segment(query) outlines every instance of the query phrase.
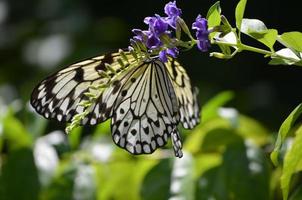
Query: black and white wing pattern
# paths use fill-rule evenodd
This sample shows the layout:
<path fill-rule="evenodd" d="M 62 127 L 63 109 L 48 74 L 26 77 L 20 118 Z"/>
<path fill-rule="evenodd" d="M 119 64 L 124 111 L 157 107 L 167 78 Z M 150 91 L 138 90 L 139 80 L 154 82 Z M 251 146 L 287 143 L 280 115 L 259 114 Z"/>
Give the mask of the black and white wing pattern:
<path fill-rule="evenodd" d="M 150 60 L 126 75 L 120 80 L 124 82 L 115 104 L 111 123 L 113 140 L 119 146 L 134 154 L 147 154 L 151 153 L 157 148 L 165 145 L 169 137 L 172 136 L 172 141 L 176 157 L 182 157 L 180 136 L 177 130 L 177 125 L 179 121 L 177 98 L 171 81 L 169 78 L 168 73 L 164 64 L 158 60 Z"/>
<path fill-rule="evenodd" d="M 90 59 L 77 63 L 59 71 L 43 80 L 32 92 L 30 103 L 37 112 L 48 119 L 55 119 L 61 122 L 70 122 L 75 115 L 84 112 L 84 107 L 78 104 L 84 100 L 88 100 L 88 98 L 85 94 L 87 91 L 92 92 L 90 86 L 105 84 L 107 83 L 121 72 L 121 66 L 117 60 L 120 59 L 119 53 L 108 54 Z M 117 81 L 112 83 L 108 89 L 104 90 L 97 101 L 89 108 L 90 110 L 88 115 L 81 122 L 83 125 L 88 124 L 93 125 L 104 121 L 111 117 L 113 112 L 113 104 L 119 92 L 121 82 Z M 109 64 L 116 73 L 112 73 L 106 68 L 105 64 Z M 129 63 L 134 62 L 134 58 L 127 53 Z M 105 73 L 109 76 L 101 76 L 102 73 Z"/>
<path fill-rule="evenodd" d="M 55 119 L 61 122 L 70 122 L 75 115 L 85 112 L 84 111 L 88 113 L 81 122 L 82 125 L 94 125 L 111 118 L 111 125 L 113 141 L 119 146 L 134 154 L 148 154 L 154 152 L 157 148 L 165 145 L 171 136 L 174 152 L 177 157 L 182 157 L 182 148 L 180 136 L 176 126 L 181 122 L 185 128 L 193 128 L 199 121 L 199 107 L 197 101 L 197 90 L 192 89 L 189 78 L 184 69 L 173 58 L 164 64 L 158 58 L 148 59 L 141 61 L 136 61 L 132 54 L 126 53 L 127 61 L 125 65 L 120 65 L 121 57 L 119 53 L 115 53 L 97 57 L 72 65 L 50 76 L 41 82 L 34 90 L 31 97 L 31 104 L 38 113 L 49 119 Z M 85 109 L 80 103 L 89 99 L 85 93 L 92 93 L 96 91 L 91 86 L 105 85 L 107 86 L 97 95 L 97 98 L 92 105 Z"/>
<path fill-rule="evenodd" d="M 184 128 L 188 129 L 192 129 L 193 128 L 199 123 L 200 119 L 200 108 L 199 103 L 197 99 L 198 93 L 198 88 L 192 88 L 190 79 L 185 70 L 175 59 L 169 58 L 168 62 L 166 64 L 167 69 L 169 73 L 169 76 L 173 84 L 173 86 L 178 102 L 180 118 L 180 120 Z"/>

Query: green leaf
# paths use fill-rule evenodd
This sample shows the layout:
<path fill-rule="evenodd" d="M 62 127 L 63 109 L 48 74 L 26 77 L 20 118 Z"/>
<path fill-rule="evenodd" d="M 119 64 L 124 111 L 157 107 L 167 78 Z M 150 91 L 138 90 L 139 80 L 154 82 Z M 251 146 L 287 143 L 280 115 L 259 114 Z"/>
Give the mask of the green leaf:
<path fill-rule="evenodd" d="M 125 199 L 126 196 L 128 200 L 129 199 L 137 200 L 141 199 L 140 197 L 140 192 L 141 186 L 145 176 L 150 170 L 157 162 L 157 160 L 150 160 L 148 156 L 143 156 L 138 159 L 132 159 L 127 152 L 123 157 L 119 158 L 116 157 L 112 159 L 114 162 L 105 163 L 105 164 L 98 163 L 94 166 L 97 168 L 97 173 L 98 191 L 97 199 Z"/>
<path fill-rule="evenodd" d="M 247 34 L 250 33 L 260 33 L 264 31 L 268 30 L 265 24 L 261 21 L 257 19 L 253 19 L 243 18 L 242 21 L 242 23 L 240 31 Z"/>
<path fill-rule="evenodd" d="M 202 147 L 202 151 L 205 152 L 214 152 L 218 150 L 222 150 L 223 148 L 224 147 L 239 140 L 241 140 L 241 137 L 236 134 L 233 133 L 235 132 L 231 129 L 221 128 L 217 128 L 207 132 L 207 133 L 203 140 Z"/>
<path fill-rule="evenodd" d="M 234 98 L 234 93 L 230 91 L 225 91 L 218 94 L 211 99 L 203 106 L 202 113 L 202 118 L 203 122 L 204 122 L 217 116 L 218 116 L 218 109 Z"/>
<path fill-rule="evenodd" d="M 278 56 L 282 56 L 284 58 L 277 57 L 273 57 L 269 64 L 274 65 L 294 65 L 301 66 L 302 62 L 301 58 L 298 57 L 294 51 L 289 48 L 284 48 L 282 49 L 277 51 L 276 53 Z"/>
<path fill-rule="evenodd" d="M 264 154 L 259 148 L 251 143 L 241 141 L 229 145 L 223 155 L 223 161 L 222 168 L 225 180 L 226 187 L 228 192 L 228 199 L 242 199 L 246 200 L 265 199 L 269 199 L 269 182 L 270 178 L 269 173 L 269 167 Z"/>
<path fill-rule="evenodd" d="M 7 139 L 9 143 L 9 147 L 13 149 L 16 149 L 30 146 L 32 144 L 32 140 L 31 136 L 21 122 L 11 114 L 9 114 L 3 118 L 3 135 L 4 139 Z"/>
<path fill-rule="evenodd" d="M 264 145 L 269 143 L 270 141 L 271 136 L 268 130 L 261 124 L 257 121 L 249 117 L 242 115 L 240 115 L 239 118 L 239 125 L 237 130 L 239 135 L 241 135 L 243 138 L 252 140 L 254 142 L 259 145 Z"/>
<path fill-rule="evenodd" d="M 196 188 L 196 199 L 201 200 L 217 199 L 218 200 L 228 199 L 227 196 L 227 190 L 226 186 L 223 181 L 224 179 L 224 175 L 220 165 L 215 167 L 211 168 L 205 172 L 203 174 L 197 181 Z"/>
<path fill-rule="evenodd" d="M 286 200 L 288 197 L 289 190 L 291 178 L 294 173 L 296 172 L 296 168 L 297 168 L 302 159 L 302 153 L 301 149 L 302 143 L 302 126 L 300 126 L 300 127 L 296 132 L 296 137 L 295 137 L 292 145 L 288 152 L 285 155 L 283 168 L 283 172 L 281 178 L 281 186 L 283 194 L 283 199 Z"/>
<path fill-rule="evenodd" d="M 209 132 L 212 130 L 219 128 L 226 129 L 233 127 L 232 126 L 228 120 L 217 117 L 218 118 L 214 118 L 203 123 L 199 126 L 194 129 L 187 137 L 183 145 L 185 150 L 190 152 L 191 153 L 196 153 L 200 151 L 202 146 L 203 140 L 204 138 L 207 134 Z"/>
<path fill-rule="evenodd" d="M 290 60 L 290 63 L 287 59 L 279 58 L 272 58 L 269 62 L 268 64 L 271 65 L 292 65 L 293 64 Z"/>
<path fill-rule="evenodd" d="M 111 135 L 111 131 L 110 128 L 111 124 L 111 120 L 106 120 L 108 121 L 103 122 L 98 125 L 97 126 L 97 127 L 94 132 L 93 135 L 94 138 L 98 138 L 103 135 Z"/>
<path fill-rule="evenodd" d="M 281 147 L 287 135 L 290 131 L 295 122 L 302 112 L 302 104 L 299 104 L 291 113 L 285 120 L 282 124 L 279 130 L 277 138 L 274 149 L 270 156 L 272 161 L 275 164 L 273 165 L 278 165 L 278 159 Z"/>
<path fill-rule="evenodd" d="M 70 161 L 66 161 L 68 162 L 62 162 L 58 169 L 58 171 L 56 175 L 53 179 L 50 185 L 46 188 L 45 188 L 41 194 L 42 199 L 45 200 L 54 200 L 58 199 L 63 200 L 68 200 L 73 199 L 73 196 L 74 184 L 77 172 L 77 168 L 78 166 L 74 163 L 70 163 Z"/>
<path fill-rule="evenodd" d="M 212 168 L 219 166 L 222 162 L 222 157 L 220 153 L 201 153 L 203 154 L 198 154 L 198 155 L 193 158 L 195 158 L 194 162 L 196 163 L 195 172 L 196 170 L 195 175 L 196 178 L 201 176 L 204 173 Z"/>
<path fill-rule="evenodd" d="M 228 145 L 223 155 L 223 159 L 222 164 L 206 171 L 197 179 L 196 195 L 196 199 L 202 200 L 213 199 L 242 199 L 246 200 L 263 199 L 269 199 L 269 167 L 264 154 L 259 148 L 251 144 L 245 145 L 244 141 L 239 139 Z"/>
<path fill-rule="evenodd" d="M 242 21 L 244 14 L 246 5 L 247 1 L 248 0 L 240 0 L 236 7 L 235 14 L 236 22 L 236 26 L 240 32 L 241 28 Z"/>
<path fill-rule="evenodd" d="M 45 131 L 48 121 L 44 118 L 34 112 L 31 111 L 29 107 L 28 107 L 24 109 L 24 113 L 22 116 L 22 122 L 27 131 L 30 133 L 33 139 L 37 139 L 37 138 L 45 133 L 44 131 Z"/>
<path fill-rule="evenodd" d="M 294 49 L 297 51 L 302 52 L 302 33 L 300 32 L 285 32 L 287 33 L 283 33 L 281 36 L 282 41 L 284 42 L 286 46 Z"/>
<path fill-rule="evenodd" d="M 1 172 L 0 183 L 0 194 L 1 200 L 38 200 L 39 192 L 41 187 L 39 182 L 37 169 L 34 163 L 33 151 L 28 148 L 21 148 L 16 150 L 10 151 L 7 158 L 3 164 Z"/>
<path fill-rule="evenodd" d="M 84 128 L 80 127 L 76 127 L 78 128 L 74 128 L 68 135 L 68 139 L 69 143 L 71 149 L 74 150 L 79 146 L 81 137 L 82 129 Z"/>
<path fill-rule="evenodd" d="M 216 3 L 212 5 L 208 11 L 206 18 L 207 18 L 208 22 L 208 26 L 211 27 L 217 26 L 220 25 L 221 21 L 221 15 L 220 17 L 221 11 L 220 3 L 218 0 Z"/>
<path fill-rule="evenodd" d="M 171 179 L 172 165 L 171 160 L 165 159 L 166 160 L 161 160 L 157 165 L 153 167 L 145 177 L 143 182 L 141 186 L 141 196 L 143 200 L 151 200 L 155 199 L 160 200 L 164 200 L 169 199 Z"/>
<path fill-rule="evenodd" d="M 290 197 L 290 200 L 301 200 L 302 198 L 302 187 L 297 187 L 296 189 Z"/>
<path fill-rule="evenodd" d="M 242 20 L 241 31 L 242 32 L 257 40 L 262 43 L 268 47 L 272 50 L 277 38 L 278 33 L 277 30 L 273 29 L 267 29 L 267 28 L 263 22 L 257 19 L 246 19 L 246 18 Z"/>

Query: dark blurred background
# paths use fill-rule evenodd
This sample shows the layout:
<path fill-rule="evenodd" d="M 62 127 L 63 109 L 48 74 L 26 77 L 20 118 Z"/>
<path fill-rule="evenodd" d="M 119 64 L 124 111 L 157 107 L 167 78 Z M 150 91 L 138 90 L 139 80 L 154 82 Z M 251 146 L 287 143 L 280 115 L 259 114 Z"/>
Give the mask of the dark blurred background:
<path fill-rule="evenodd" d="M 150 0 L 140 1 L 78 0 L 29 0 L 25 1 L 9 0 L 0 0 L 0 96 L 7 102 L 17 98 L 28 101 L 31 91 L 37 83 L 51 73 L 61 68 L 78 61 L 128 46 L 128 42 L 133 28 L 145 28 L 143 21 L 144 17 L 156 14 L 163 14 L 163 6 L 169 1 L 158 1 Z M 266 58 L 250 52 L 243 52 L 231 60 L 219 60 L 215 58 L 210 58 L 207 53 L 202 53 L 197 50 L 182 53 L 179 59 L 190 75 L 192 80 L 200 89 L 200 97 L 202 103 L 219 92 L 225 90 L 231 90 L 235 92 L 235 99 L 227 105 L 233 107 L 243 113 L 252 116 L 262 122 L 271 129 L 276 130 L 284 119 L 295 106 L 302 101 L 302 95 L 300 91 L 302 72 L 302 68 L 287 66 L 269 66 Z M 298 0 L 291 1 L 271 0 L 248 1 L 245 17 L 261 19 L 270 28 L 276 28 L 281 33 L 289 31 L 302 31 L 301 16 L 301 9 Z M 180 0 L 176 2 L 183 11 L 183 17 L 189 25 L 200 12 L 204 17 L 208 9 L 215 1 L 209 0 L 198 1 L 188 0 L 184 1 Z M 221 1 L 222 12 L 234 25 L 234 12 L 237 1 Z M 245 36 L 243 41 L 249 44 L 264 48 L 261 44 L 256 43 Z"/>

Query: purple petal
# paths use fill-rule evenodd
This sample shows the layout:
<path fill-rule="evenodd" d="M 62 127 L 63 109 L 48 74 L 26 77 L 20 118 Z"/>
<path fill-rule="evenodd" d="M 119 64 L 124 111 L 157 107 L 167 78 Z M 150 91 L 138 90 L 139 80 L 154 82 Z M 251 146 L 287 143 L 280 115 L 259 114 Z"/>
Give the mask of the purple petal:
<path fill-rule="evenodd" d="M 163 63 L 167 62 L 167 51 L 165 50 L 161 50 L 163 51 L 160 51 L 159 55 L 159 59 L 163 62 L 165 62 Z"/>
<path fill-rule="evenodd" d="M 160 40 L 156 35 L 153 34 L 149 36 L 147 41 L 146 44 L 148 48 L 155 48 L 159 47 L 161 43 Z"/>
<path fill-rule="evenodd" d="M 170 17 L 180 16 L 182 13 L 181 9 L 179 9 L 176 5 L 176 1 L 172 2 L 170 2 L 166 4 L 164 8 L 165 14 L 166 14 Z"/>
<path fill-rule="evenodd" d="M 198 40 L 197 45 L 197 46 L 200 51 L 204 52 L 208 51 L 208 49 L 210 46 L 210 44 L 208 40 Z"/>
<path fill-rule="evenodd" d="M 201 17 L 201 15 L 198 15 L 195 21 L 192 25 L 192 29 L 201 30 L 207 30 L 208 28 L 208 24 L 206 19 Z"/>
<path fill-rule="evenodd" d="M 158 16 L 157 17 L 154 23 L 154 32 L 158 35 L 159 35 L 167 31 L 168 27 L 168 24 L 162 17 Z"/>
<path fill-rule="evenodd" d="M 144 23 L 149 25 L 154 23 L 154 22 L 156 18 L 157 17 L 147 17 L 144 19 Z"/>
<path fill-rule="evenodd" d="M 179 52 L 179 50 L 175 47 L 173 48 L 167 49 L 167 54 L 173 57 L 174 58 L 176 58 L 178 56 Z"/>
<path fill-rule="evenodd" d="M 168 24 L 174 29 L 176 29 L 176 24 L 178 17 L 179 16 L 175 16 L 173 17 L 168 17 L 165 19 Z"/>

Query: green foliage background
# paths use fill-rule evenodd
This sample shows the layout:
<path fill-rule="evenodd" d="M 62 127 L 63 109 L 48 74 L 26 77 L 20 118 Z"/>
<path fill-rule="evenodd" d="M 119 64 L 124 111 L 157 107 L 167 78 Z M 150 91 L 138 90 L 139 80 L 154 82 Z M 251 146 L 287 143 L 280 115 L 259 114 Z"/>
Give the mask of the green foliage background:
<path fill-rule="evenodd" d="M 289 115 L 292 110 L 301 102 L 302 96 L 298 91 L 302 70 L 298 68 L 268 67 L 262 56 L 257 56 L 244 54 L 229 61 L 216 60 L 198 52 L 183 53 L 180 59 L 195 83 L 200 89 L 200 99 L 202 103 L 202 123 L 191 131 L 181 129 L 185 156 L 181 159 L 174 158 L 170 143 L 165 149 L 157 150 L 153 155 L 133 156 L 115 146 L 112 141 L 108 122 L 92 127 L 78 128 L 68 135 L 63 132 L 65 125 L 47 121 L 34 113 L 28 104 L 29 94 L 38 81 L 63 66 L 90 57 L 123 47 L 127 47 L 132 28 L 145 26 L 142 22 L 143 18 L 154 13 L 162 13 L 161 9 L 166 2 L 142 1 L 89 1 L 32 0 L 28 1 L 0 1 L 0 59 L 0 199 L 16 200 L 57 199 L 186 199 L 241 199 L 281 199 L 289 194 L 289 200 L 302 199 L 301 180 L 301 159 L 302 132 L 299 126 L 300 105 Z M 245 15 L 263 20 L 268 27 L 276 27 L 283 32 L 293 30 L 301 31 L 297 6 L 278 1 L 266 2 L 250 1 Z M 212 2 L 178 1 L 187 22 L 192 22 L 198 13 L 205 15 Z M 229 3 L 221 2 L 224 14 L 234 23 L 234 13 L 237 2 Z M 278 128 L 285 119 L 280 129 L 277 138 Z M 280 16 L 281 10 L 284 15 Z"/>

